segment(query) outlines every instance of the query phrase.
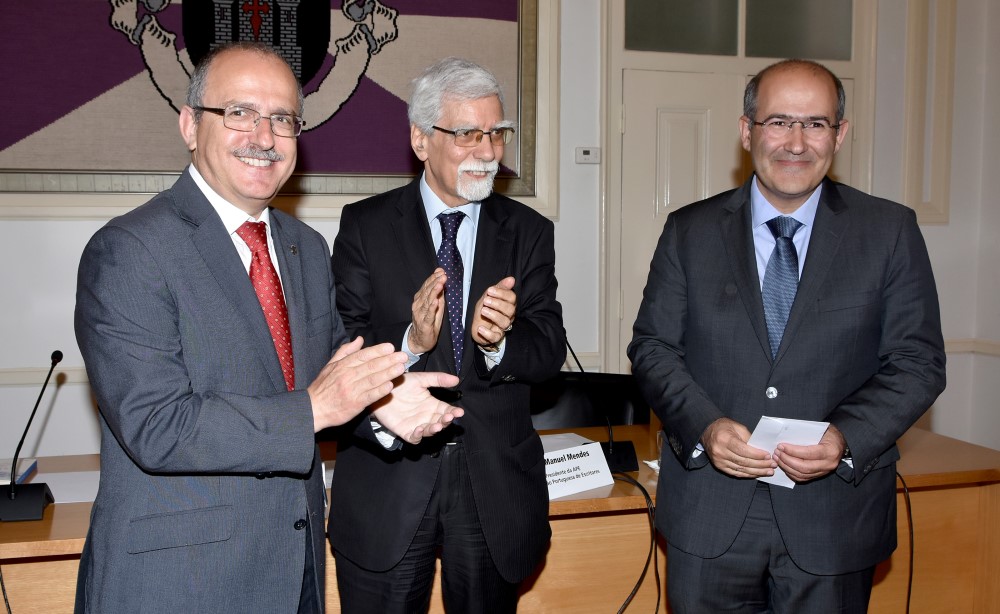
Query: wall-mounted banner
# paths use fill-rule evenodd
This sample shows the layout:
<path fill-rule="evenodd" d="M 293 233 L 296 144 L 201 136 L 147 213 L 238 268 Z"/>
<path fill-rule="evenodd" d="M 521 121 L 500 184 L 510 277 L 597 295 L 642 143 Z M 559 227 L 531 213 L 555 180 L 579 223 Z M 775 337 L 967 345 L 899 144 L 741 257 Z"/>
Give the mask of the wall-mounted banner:
<path fill-rule="evenodd" d="M 304 132 L 300 138 L 297 175 L 412 176 L 421 167 L 410 149 L 406 104 L 412 79 L 433 62 L 445 56 L 467 57 L 496 72 L 504 88 L 508 118 L 523 123 L 522 58 L 523 46 L 522 17 L 526 9 L 533 11 L 526 26 L 536 27 L 537 6 L 523 0 L 97 0 L 47 0 L 4 3 L 0 25 L 0 81 L 0 101 L 15 114 L 0 124 L 0 172 L 91 172 L 178 173 L 191 159 L 178 132 L 178 110 L 185 104 L 187 84 L 195 63 L 214 47 L 233 40 L 261 41 L 280 51 L 302 81 L 305 95 Z M 520 176 L 519 140 L 504 155 L 507 176 Z M 533 129 L 533 109 L 527 127 Z"/>

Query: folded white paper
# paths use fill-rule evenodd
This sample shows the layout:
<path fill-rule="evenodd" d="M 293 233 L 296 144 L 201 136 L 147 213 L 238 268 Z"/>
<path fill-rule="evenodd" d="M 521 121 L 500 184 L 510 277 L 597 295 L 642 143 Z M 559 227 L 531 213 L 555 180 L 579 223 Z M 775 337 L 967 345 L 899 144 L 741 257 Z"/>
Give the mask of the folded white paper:
<path fill-rule="evenodd" d="M 796 445 L 813 445 L 818 444 L 830 423 L 824 422 L 810 421 L 762 416 L 747 443 L 752 446 L 773 453 L 779 443 L 786 443 Z M 793 489 L 796 483 L 779 468 L 775 468 L 773 476 L 756 478 L 761 481 Z"/>

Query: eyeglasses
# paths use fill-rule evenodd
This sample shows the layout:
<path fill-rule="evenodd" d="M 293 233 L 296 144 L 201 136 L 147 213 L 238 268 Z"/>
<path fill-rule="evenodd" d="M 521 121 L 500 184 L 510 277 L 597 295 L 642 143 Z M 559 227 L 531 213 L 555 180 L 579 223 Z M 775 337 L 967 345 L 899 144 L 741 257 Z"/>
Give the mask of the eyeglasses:
<path fill-rule="evenodd" d="M 794 125 L 800 124 L 803 136 L 807 138 L 818 139 L 825 137 L 829 130 L 839 130 L 841 124 L 830 124 L 828 120 L 824 119 L 802 120 L 793 120 L 773 118 L 762 122 L 750 120 L 752 125 L 761 127 L 765 136 L 769 138 L 783 138 L 791 133 Z"/>
<path fill-rule="evenodd" d="M 267 116 L 263 116 L 258 111 L 237 105 L 231 105 L 224 108 L 216 108 L 197 106 L 192 108 L 198 111 L 203 111 L 222 116 L 224 126 L 230 129 L 243 132 L 250 132 L 256 129 L 262 118 L 268 119 L 272 133 L 277 136 L 291 138 L 299 136 L 305 123 L 301 117 L 290 114 L 274 114 Z"/>
<path fill-rule="evenodd" d="M 466 129 L 450 130 L 435 126 L 431 128 L 453 136 L 456 145 L 463 147 L 473 147 L 478 145 L 482 140 L 484 136 L 488 134 L 492 145 L 509 144 L 515 131 L 513 127 L 505 127 L 497 128 L 487 131 L 476 129 Z"/>

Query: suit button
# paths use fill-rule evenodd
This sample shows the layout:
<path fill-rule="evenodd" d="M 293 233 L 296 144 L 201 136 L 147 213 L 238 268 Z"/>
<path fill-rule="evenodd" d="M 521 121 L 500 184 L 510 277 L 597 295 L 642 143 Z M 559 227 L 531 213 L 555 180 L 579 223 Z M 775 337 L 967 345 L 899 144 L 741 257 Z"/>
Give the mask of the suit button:
<path fill-rule="evenodd" d="M 774 387 L 769 387 L 765 390 L 765 394 L 767 398 L 772 399 L 776 398 L 778 396 L 778 392 L 776 388 Z"/>
<path fill-rule="evenodd" d="M 307 521 L 304 519 L 299 519 L 293 525 L 295 530 L 300 530 L 304 529 L 307 525 Z"/>
<path fill-rule="evenodd" d="M 265 479 L 268 476 L 264 473 L 257 473 L 255 476 L 256 479 L 261 480 Z"/>
<path fill-rule="evenodd" d="M 505 382 L 511 382 L 515 381 L 515 376 L 511 374 L 510 374 L 503 376 L 501 379 Z"/>
<path fill-rule="evenodd" d="M 461 390 L 457 390 L 456 392 L 455 390 L 455 399 L 457 400 L 462 399 L 463 395 L 462 391 Z"/>
<path fill-rule="evenodd" d="M 436 451 L 432 453 L 429 455 L 433 458 L 439 458 L 440 456 L 440 451 Z"/>

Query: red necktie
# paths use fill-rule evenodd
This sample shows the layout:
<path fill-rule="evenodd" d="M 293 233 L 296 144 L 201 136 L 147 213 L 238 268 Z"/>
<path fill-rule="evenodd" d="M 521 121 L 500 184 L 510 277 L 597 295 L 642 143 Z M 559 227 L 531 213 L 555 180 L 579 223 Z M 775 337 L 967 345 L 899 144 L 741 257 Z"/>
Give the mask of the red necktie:
<path fill-rule="evenodd" d="M 249 276 L 258 297 L 270 331 L 288 390 L 294 390 L 294 363 L 287 310 L 279 277 L 273 265 L 268 250 L 266 224 L 262 222 L 251 222 L 247 221 L 235 231 L 245 241 L 252 253 Z"/>

